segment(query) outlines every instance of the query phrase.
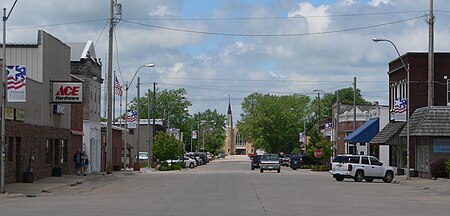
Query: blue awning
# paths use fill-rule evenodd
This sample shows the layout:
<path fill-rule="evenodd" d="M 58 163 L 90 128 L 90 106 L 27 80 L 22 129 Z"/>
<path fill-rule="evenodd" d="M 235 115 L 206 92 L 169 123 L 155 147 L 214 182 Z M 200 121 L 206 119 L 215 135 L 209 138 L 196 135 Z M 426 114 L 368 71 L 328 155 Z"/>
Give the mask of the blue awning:
<path fill-rule="evenodd" d="M 363 143 L 370 142 L 371 139 L 376 136 L 376 135 L 379 131 L 379 118 L 373 118 L 375 119 L 371 119 L 362 125 L 350 134 L 344 139 L 344 141 L 348 141 L 356 143 Z"/>

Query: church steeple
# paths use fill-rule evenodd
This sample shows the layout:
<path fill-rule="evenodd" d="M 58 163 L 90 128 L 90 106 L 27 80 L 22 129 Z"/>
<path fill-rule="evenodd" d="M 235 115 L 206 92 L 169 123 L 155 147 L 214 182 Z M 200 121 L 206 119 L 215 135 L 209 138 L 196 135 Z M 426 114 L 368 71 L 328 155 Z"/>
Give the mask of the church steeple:
<path fill-rule="evenodd" d="M 232 128 L 233 126 L 232 114 L 231 103 L 230 94 L 229 96 L 229 101 L 227 115 L 228 119 L 227 124 L 228 122 L 228 127 Z"/>

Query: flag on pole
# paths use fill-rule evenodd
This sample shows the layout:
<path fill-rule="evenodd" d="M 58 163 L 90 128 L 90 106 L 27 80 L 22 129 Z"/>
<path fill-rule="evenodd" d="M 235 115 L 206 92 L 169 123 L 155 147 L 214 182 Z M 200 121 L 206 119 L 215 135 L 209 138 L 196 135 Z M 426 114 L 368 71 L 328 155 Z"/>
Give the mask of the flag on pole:
<path fill-rule="evenodd" d="M 407 103 L 406 99 L 404 99 L 400 98 L 400 99 L 395 100 L 394 109 L 394 117 L 395 121 L 406 121 L 406 115 Z"/>
<path fill-rule="evenodd" d="M 123 94 L 123 90 L 122 92 L 121 86 L 117 78 L 117 76 L 115 76 L 114 86 L 115 94 L 119 96 L 122 96 Z"/>
<path fill-rule="evenodd" d="M 329 122 L 325 124 L 325 136 L 331 136 L 332 134 L 332 124 L 333 123 Z"/>
<path fill-rule="evenodd" d="M 26 66 L 17 65 L 15 66 L 8 66 L 6 67 L 7 71 L 7 101 L 10 102 L 26 102 L 26 82 L 27 78 L 26 73 Z"/>
<path fill-rule="evenodd" d="M 128 110 L 127 113 L 128 111 L 128 116 L 127 120 L 128 128 L 136 128 L 137 116 L 137 111 L 133 110 Z"/>

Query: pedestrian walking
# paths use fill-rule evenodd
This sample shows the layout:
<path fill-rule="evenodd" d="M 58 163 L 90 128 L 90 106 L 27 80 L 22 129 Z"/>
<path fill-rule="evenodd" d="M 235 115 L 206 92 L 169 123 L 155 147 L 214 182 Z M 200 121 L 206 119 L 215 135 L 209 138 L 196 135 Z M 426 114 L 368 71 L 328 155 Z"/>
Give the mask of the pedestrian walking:
<path fill-rule="evenodd" d="M 73 161 L 75 166 L 76 171 L 76 175 L 81 175 L 82 163 L 82 154 L 79 148 L 76 153 L 75 153 L 73 157 Z"/>
<path fill-rule="evenodd" d="M 85 151 L 83 151 L 81 158 L 82 159 L 81 164 L 82 162 L 82 172 L 84 176 L 86 176 L 89 163 L 89 160 L 87 155 Z"/>

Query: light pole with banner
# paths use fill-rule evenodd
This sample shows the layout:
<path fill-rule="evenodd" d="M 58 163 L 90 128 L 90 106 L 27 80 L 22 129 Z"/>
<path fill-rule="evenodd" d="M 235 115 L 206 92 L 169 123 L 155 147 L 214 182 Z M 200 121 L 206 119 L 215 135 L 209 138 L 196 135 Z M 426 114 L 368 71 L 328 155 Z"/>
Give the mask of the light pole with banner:
<path fill-rule="evenodd" d="M 393 42 L 387 39 L 381 38 L 373 38 L 372 40 L 375 42 L 387 42 L 391 44 L 394 48 L 401 62 L 403 67 L 405 68 L 407 75 L 407 89 L 406 110 L 406 119 L 407 135 L 406 139 L 407 149 L 407 166 L 406 179 L 410 179 L 410 151 L 410 130 L 409 111 L 410 97 L 409 76 L 409 63 L 407 66 L 405 63 L 396 46 Z"/>
<path fill-rule="evenodd" d="M 125 85 L 125 134 L 123 146 L 123 154 L 124 172 L 126 169 L 126 145 L 127 141 L 128 125 L 129 120 L 128 119 L 128 103 L 127 99 L 129 87 L 130 87 L 139 70 L 144 67 L 153 67 L 156 65 L 152 64 L 147 64 L 139 67 L 134 74 L 133 78 L 131 79 L 130 83 L 126 82 Z M 139 147 L 137 150 L 137 155 L 136 159 L 139 164 Z M 137 125 L 139 124 L 139 120 L 138 115 L 140 114 L 137 114 L 136 117 Z M 139 142 L 137 145 L 139 146 Z M 139 130 L 139 128 L 136 129 Z M 138 99 L 139 102 L 139 97 Z M 139 96 L 139 92 L 138 95 Z"/>

